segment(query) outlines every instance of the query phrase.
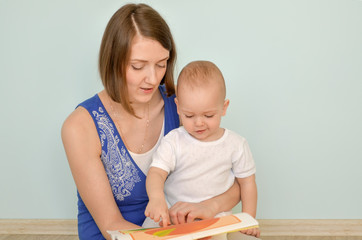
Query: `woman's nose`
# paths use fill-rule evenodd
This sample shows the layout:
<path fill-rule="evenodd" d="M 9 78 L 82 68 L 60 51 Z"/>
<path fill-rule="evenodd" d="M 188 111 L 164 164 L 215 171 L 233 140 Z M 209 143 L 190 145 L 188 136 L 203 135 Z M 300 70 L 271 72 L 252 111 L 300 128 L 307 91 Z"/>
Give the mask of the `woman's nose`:
<path fill-rule="evenodd" d="M 157 73 L 156 69 L 154 68 L 150 68 L 150 71 L 149 69 L 148 74 L 146 78 L 146 82 L 150 84 L 156 84 L 158 82 Z"/>

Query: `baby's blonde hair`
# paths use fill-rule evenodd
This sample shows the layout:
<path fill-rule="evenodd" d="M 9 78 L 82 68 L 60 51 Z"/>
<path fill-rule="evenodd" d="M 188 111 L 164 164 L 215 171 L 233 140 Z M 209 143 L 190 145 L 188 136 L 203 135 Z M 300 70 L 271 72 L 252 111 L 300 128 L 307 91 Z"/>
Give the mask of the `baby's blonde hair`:
<path fill-rule="evenodd" d="M 214 84 L 219 85 L 221 97 L 222 96 L 224 100 L 226 96 L 226 88 L 224 79 L 222 74 L 219 68 L 213 63 L 209 61 L 193 61 L 188 64 L 184 67 L 180 73 L 177 81 L 177 85 L 176 94 L 178 94 L 178 89 L 184 86 L 190 87 L 192 88 L 197 87 L 201 87 L 206 86 L 211 84 L 214 85 Z"/>

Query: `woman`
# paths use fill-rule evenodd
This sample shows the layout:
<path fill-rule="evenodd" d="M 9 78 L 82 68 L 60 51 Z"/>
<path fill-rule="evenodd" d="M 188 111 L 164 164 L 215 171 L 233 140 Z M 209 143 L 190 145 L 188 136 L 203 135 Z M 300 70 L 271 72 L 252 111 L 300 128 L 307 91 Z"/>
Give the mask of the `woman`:
<path fill-rule="evenodd" d="M 145 181 L 152 154 L 157 147 L 161 138 L 171 130 L 179 126 L 179 121 L 174 102 L 174 88 L 173 74 L 176 55 L 175 45 L 169 27 L 161 16 L 152 8 L 144 4 L 128 4 L 119 9 L 111 18 L 104 33 L 99 54 L 99 71 L 105 89 L 79 105 L 66 120 L 62 128 L 62 139 L 69 163 L 78 191 L 78 231 L 80 239 L 110 239 L 107 230 L 140 228 L 145 218 L 144 211 L 148 201 L 145 186 Z M 178 202 L 170 210 L 171 221 L 176 224 L 200 218 L 211 218 L 218 212 L 229 210 L 240 200 L 235 197 L 238 189 L 235 185 L 228 192 L 207 201 L 196 204 Z"/>

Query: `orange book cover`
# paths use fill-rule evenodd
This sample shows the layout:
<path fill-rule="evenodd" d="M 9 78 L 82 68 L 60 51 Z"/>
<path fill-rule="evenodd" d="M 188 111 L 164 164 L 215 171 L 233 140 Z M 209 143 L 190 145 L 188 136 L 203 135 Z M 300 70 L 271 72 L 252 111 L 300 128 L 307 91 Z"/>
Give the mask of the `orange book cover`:
<path fill-rule="evenodd" d="M 112 231 L 108 231 L 113 240 L 164 240 L 168 239 L 179 240 L 191 240 L 220 234 L 230 232 L 239 231 L 245 229 L 258 227 L 258 222 L 247 213 L 240 213 L 218 218 L 196 221 L 194 222 L 157 228 L 126 230 Z"/>

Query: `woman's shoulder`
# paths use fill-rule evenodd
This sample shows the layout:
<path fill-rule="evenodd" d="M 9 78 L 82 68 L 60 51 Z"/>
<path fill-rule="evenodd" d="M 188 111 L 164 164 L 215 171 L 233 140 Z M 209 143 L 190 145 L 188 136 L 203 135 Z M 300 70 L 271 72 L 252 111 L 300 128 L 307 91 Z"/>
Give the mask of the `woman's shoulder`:
<path fill-rule="evenodd" d="M 77 107 L 65 120 L 62 126 L 61 131 L 61 136 L 67 155 L 72 156 L 75 154 L 75 157 L 80 152 L 85 156 L 99 156 L 101 149 L 100 143 L 96 127 L 92 118 L 88 111 L 82 107 Z M 68 157 L 68 161 L 76 160 L 80 158 Z"/>
<path fill-rule="evenodd" d="M 63 124 L 61 129 L 61 133 L 63 141 L 69 138 L 75 138 L 89 137 L 95 133 L 96 133 L 96 128 L 92 116 L 90 115 L 91 105 L 97 105 L 99 98 L 97 94 L 90 98 L 89 98 L 78 105 L 75 109 L 65 120 Z"/>
<path fill-rule="evenodd" d="M 93 120 L 88 111 L 83 107 L 79 106 L 66 118 L 63 124 L 62 129 L 62 137 L 64 137 L 64 135 L 77 135 L 83 133 L 87 131 L 92 127 L 93 121 Z"/>
<path fill-rule="evenodd" d="M 102 93 L 101 92 L 97 94 L 96 94 L 77 105 L 75 109 L 66 119 L 63 125 L 63 127 L 67 128 L 68 127 L 73 127 L 77 128 L 78 127 L 82 127 L 82 125 L 86 125 L 92 123 L 93 121 L 90 112 L 92 109 L 96 109 L 101 103 L 100 99 L 98 95 Z"/>

